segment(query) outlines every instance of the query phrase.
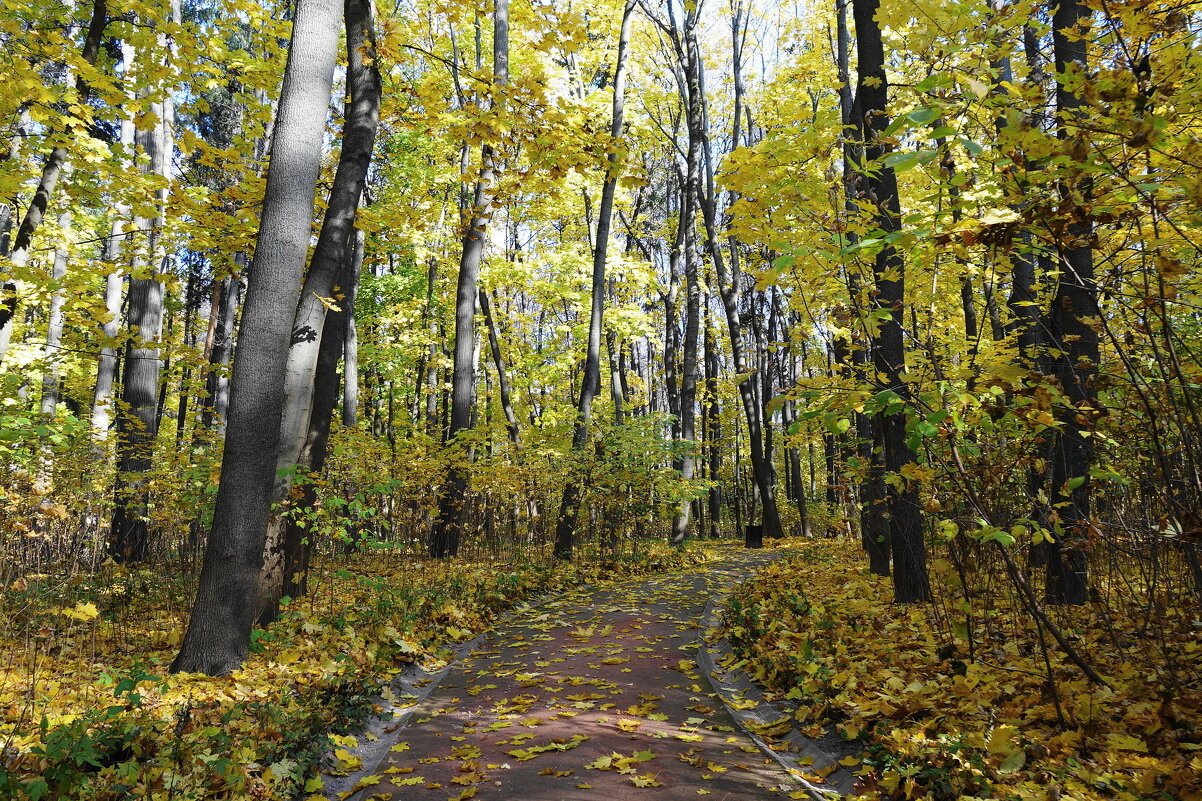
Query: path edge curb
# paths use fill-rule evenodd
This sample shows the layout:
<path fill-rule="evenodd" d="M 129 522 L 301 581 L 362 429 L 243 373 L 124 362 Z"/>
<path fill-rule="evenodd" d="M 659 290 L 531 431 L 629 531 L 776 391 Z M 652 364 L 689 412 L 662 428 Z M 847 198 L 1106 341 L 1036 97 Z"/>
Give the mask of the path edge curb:
<path fill-rule="evenodd" d="M 336 776 L 322 772 L 323 786 L 318 794 L 331 801 L 352 801 L 360 790 L 344 796 L 339 794 L 350 791 L 362 777 L 373 775 L 384 760 L 395 739 L 387 737 L 409 726 L 415 714 L 457 664 L 481 648 L 495 629 L 519 615 L 555 602 L 592 586 L 542 595 L 508 610 L 472 639 L 450 645 L 452 656 L 440 669 L 430 672 L 417 662 L 407 666 L 386 684 L 394 693 L 405 695 L 405 706 L 398 707 L 378 693 L 373 698 L 373 706 L 381 709 L 371 714 L 363 726 L 349 733 L 359 738 L 359 745 L 346 750 L 361 760 L 361 767 L 343 776 Z M 326 747 L 326 758 L 333 754 L 334 747 Z"/>
<path fill-rule="evenodd" d="M 735 703 L 736 686 L 721 677 L 715 656 L 733 653 L 733 648 L 722 632 L 721 617 L 722 609 L 736 588 L 731 589 L 708 600 L 701 622 L 701 641 L 697 651 L 697 662 L 707 680 L 740 729 L 745 734 L 794 781 L 816 801 L 831 801 L 852 793 L 853 774 L 838 763 L 835 757 L 824 750 L 819 742 L 805 735 L 794 725 L 788 734 L 781 738 L 798 747 L 797 751 L 777 751 L 755 732 L 754 727 L 787 716 L 792 717 L 795 708 L 785 703 L 767 701 L 757 683 L 744 673 L 739 673 L 742 685 L 738 690 L 746 699 L 758 701 L 757 706 L 751 709 L 743 709 Z M 805 771 L 800 761 L 803 756 L 813 757 L 814 765 L 823 762 L 837 766 L 829 775 L 830 787 L 820 787 L 802 775 Z"/>

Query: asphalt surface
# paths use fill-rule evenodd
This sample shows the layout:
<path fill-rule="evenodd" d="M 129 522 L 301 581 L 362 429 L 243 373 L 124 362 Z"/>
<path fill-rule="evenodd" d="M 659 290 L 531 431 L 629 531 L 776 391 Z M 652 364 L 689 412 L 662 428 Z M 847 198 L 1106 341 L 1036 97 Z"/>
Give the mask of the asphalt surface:
<path fill-rule="evenodd" d="M 399 726 L 385 727 L 372 760 L 356 778 L 352 801 L 442 801 L 446 799 L 520 799 L 524 801 L 620 801 L 624 799 L 747 799 L 788 798 L 800 786 L 737 725 L 697 664 L 701 630 L 709 602 L 781 554 L 732 548 L 727 557 L 692 569 L 624 583 L 595 592 L 574 594 L 531 608 L 489 633 L 472 653 L 457 661 Z"/>

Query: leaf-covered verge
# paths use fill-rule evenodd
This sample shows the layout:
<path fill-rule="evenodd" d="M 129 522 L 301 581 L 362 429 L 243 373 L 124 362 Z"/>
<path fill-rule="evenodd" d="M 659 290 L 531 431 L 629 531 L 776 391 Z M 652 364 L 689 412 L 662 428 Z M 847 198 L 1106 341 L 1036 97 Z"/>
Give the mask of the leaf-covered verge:
<path fill-rule="evenodd" d="M 278 623 L 255 633 L 252 658 L 229 678 L 167 673 L 185 623 L 163 597 L 185 592 L 168 572 L 107 567 L 102 573 L 57 583 L 47 575 L 29 577 L 18 591 L 2 594 L 4 668 L 0 668 L 0 797 L 7 799 L 222 799 L 289 798 L 321 788 L 316 773 L 325 752 L 371 712 L 377 692 L 408 663 L 438 664 L 452 643 L 472 638 L 504 611 L 532 597 L 695 563 L 706 558 L 702 548 L 673 549 L 651 544 L 636 554 L 559 564 L 514 564 L 405 560 L 367 553 L 340 557 L 337 566 L 321 571 L 314 594 L 288 606 Z"/>
<path fill-rule="evenodd" d="M 867 574 L 856 546 L 847 542 L 802 543 L 803 554 L 770 565 L 733 595 L 725 612 L 725 628 L 739 663 L 775 695 L 796 701 L 795 716 L 803 732 L 816 737 L 829 727 L 863 745 L 858 789 L 871 798 L 955 800 L 960 798 L 1197 801 L 1202 796 L 1202 649 L 1194 632 L 1147 625 L 1149 613 L 1137 591 L 1124 594 L 1126 605 L 1072 607 L 1056 623 L 1105 678 L 1110 687 L 1092 685 L 1049 641 L 1046 656 L 1032 618 L 974 602 L 968 618 L 956 603 L 899 606 L 889 603 L 889 579 Z M 1171 660 L 1141 659 L 1144 647 L 1175 655 Z M 1167 661 L 1172 671 L 1156 667 Z"/>

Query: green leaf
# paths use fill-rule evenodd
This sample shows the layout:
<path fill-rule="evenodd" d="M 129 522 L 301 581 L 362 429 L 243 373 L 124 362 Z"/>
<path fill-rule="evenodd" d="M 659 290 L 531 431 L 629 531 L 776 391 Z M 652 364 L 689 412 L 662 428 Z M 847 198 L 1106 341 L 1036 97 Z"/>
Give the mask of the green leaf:
<path fill-rule="evenodd" d="M 910 112 L 907 116 L 914 124 L 924 125 L 934 121 L 940 117 L 941 113 L 940 109 L 929 107 L 923 107 Z"/>
<path fill-rule="evenodd" d="M 959 142 L 968 152 L 974 156 L 979 156 L 984 152 L 984 148 L 980 145 L 964 137 L 960 137 Z"/>
<path fill-rule="evenodd" d="M 918 153 L 903 153 L 893 153 L 886 157 L 883 163 L 886 168 L 892 168 L 896 173 L 904 172 L 912 168 L 918 164 L 920 156 Z"/>
<path fill-rule="evenodd" d="M 998 767 L 998 772 L 1002 774 L 1008 774 L 1016 772 L 1024 766 L 1026 758 L 1025 750 L 1018 750 L 1007 756 Z"/>

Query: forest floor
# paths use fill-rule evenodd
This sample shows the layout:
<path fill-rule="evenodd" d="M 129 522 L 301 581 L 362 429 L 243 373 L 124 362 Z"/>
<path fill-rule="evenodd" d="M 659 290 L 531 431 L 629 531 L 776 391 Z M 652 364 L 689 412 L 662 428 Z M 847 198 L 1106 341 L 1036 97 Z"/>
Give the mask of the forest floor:
<path fill-rule="evenodd" d="M 808 795 L 776 760 L 767 756 L 730 714 L 699 661 L 713 666 L 704 653 L 703 630 L 713 619 L 713 600 L 785 552 L 732 549 L 720 559 L 700 566 L 620 583 L 594 593 L 573 593 L 533 606 L 500 625 L 425 690 L 427 694 L 391 725 L 384 721 L 377 742 L 360 758 L 343 750 L 346 777 L 326 777 L 325 796 L 358 801 L 393 799 L 467 799 L 471 798 L 613 800 L 646 797 L 646 788 L 656 788 L 656 798 L 802 798 Z"/>

